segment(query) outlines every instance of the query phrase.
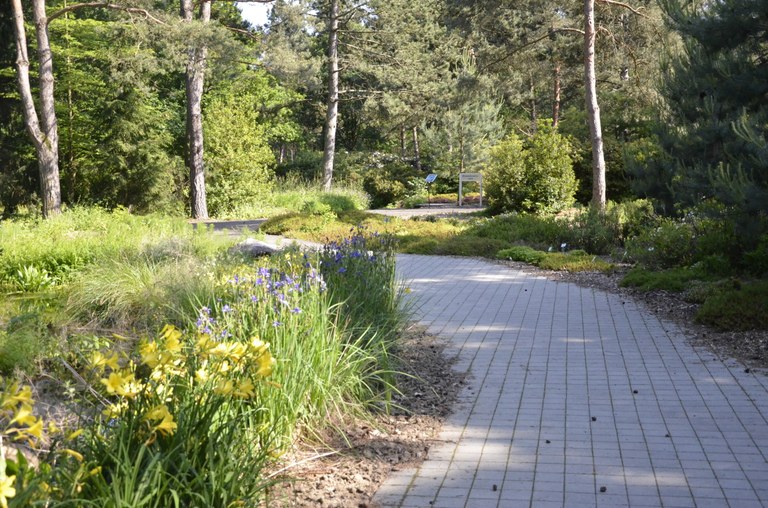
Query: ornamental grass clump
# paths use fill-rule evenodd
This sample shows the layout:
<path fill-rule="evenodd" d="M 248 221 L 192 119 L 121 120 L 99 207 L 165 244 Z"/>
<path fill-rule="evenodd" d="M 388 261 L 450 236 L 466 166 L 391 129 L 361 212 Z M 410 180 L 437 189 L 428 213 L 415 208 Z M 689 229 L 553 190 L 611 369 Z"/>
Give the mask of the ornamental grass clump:
<path fill-rule="evenodd" d="M 278 389 L 262 388 L 260 397 L 264 410 L 257 415 L 262 426 L 272 429 L 282 441 L 279 447 L 291 445 L 297 432 L 317 436 L 332 423 L 353 415 L 360 416 L 371 402 L 382 400 L 390 386 L 387 348 L 396 329 L 394 317 L 384 318 L 390 313 L 399 313 L 394 282 L 394 258 L 391 252 L 360 250 L 362 239 L 349 239 L 318 254 L 289 251 L 270 259 L 270 264 L 254 268 L 243 267 L 238 273 L 222 280 L 217 288 L 218 297 L 213 305 L 201 307 L 195 324 L 200 331 L 220 340 L 233 336 L 257 335 L 269 342 L 278 360 L 274 373 L 270 380 Z M 368 247 L 380 249 L 390 244 L 383 238 L 372 243 Z M 327 257 L 331 250 L 337 251 L 338 256 Z M 393 328 L 379 329 L 385 322 Z"/>

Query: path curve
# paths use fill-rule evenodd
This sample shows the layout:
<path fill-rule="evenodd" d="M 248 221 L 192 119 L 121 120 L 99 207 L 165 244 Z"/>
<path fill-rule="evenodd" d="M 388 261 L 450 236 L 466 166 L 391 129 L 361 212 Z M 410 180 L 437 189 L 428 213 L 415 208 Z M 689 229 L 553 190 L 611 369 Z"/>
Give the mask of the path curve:
<path fill-rule="evenodd" d="M 374 500 L 383 507 L 579 507 L 753 507 L 768 506 L 768 381 L 764 373 L 746 370 L 735 362 L 723 362 L 708 350 L 691 346 L 677 326 L 659 319 L 621 296 L 548 279 L 476 259 L 402 255 L 398 257 L 398 274 L 407 282 L 416 320 L 447 341 L 446 355 L 457 356 L 456 370 L 470 371 L 470 380 L 425 462 L 416 469 L 395 471 L 379 490 Z"/>

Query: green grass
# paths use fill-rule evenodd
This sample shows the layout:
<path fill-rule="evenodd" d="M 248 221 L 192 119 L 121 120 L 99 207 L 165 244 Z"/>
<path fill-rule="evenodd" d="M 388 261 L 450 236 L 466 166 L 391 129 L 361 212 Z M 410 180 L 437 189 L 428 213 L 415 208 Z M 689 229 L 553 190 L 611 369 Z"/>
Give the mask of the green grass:
<path fill-rule="evenodd" d="M 35 218 L 0 222 L 0 291 L 36 291 L 65 283 L 76 273 L 99 260 L 110 259 L 123 255 L 157 251 L 166 254 L 173 254 L 173 242 L 177 242 L 190 254 L 206 257 L 221 248 L 221 240 L 208 234 L 205 229 L 193 230 L 185 219 L 164 217 L 155 215 L 141 216 L 133 215 L 124 210 L 109 212 L 95 208 L 75 208 L 66 211 L 60 216 L 45 220 Z"/>

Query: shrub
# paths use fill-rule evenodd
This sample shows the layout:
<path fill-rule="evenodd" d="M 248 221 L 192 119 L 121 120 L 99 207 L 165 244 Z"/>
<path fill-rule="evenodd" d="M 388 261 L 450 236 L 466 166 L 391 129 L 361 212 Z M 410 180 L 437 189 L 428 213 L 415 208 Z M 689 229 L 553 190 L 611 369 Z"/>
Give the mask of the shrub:
<path fill-rule="evenodd" d="M 762 276 L 768 274 L 768 234 L 762 235 L 756 248 L 744 254 L 744 261 L 747 271 L 757 276 Z"/>
<path fill-rule="evenodd" d="M 371 197 L 371 208 L 378 208 L 397 203 L 407 197 L 410 191 L 410 179 L 414 176 L 415 170 L 406 164 L 394 160 L 384 163 L 378 164 L 369 170 L 366 174 L 363 181 L 363 188 Z"/>
<path fill-rule="evenodd" d="M 7 325 L 6 330 L 0 330 L 0 371 L 10 375 L 16 369 L 27 372 L 31 372 L 35 362 L 42 359 L 50 352 L 51 340 L 45 325 L 37 314 L 22 314 L 11 319 Z"/>
<path fill-rule="evenodd" d="M 670 219 L 663 219 L 656 228 L 644 230 L 637 236 L 627 240 L 626 244 L 627 254 L 634 260 L 644 266 L 651 268 L 666 268 L 688 266 L 694 261 L 694 253 L 692 248 L 694 244 L 694 233 L 692 225 Z"/>
<path fill-rule="evenodd" d="M 486 189 L 490 208 L 495 211 L 557 212 L 573 205 L 577 184 L 570 156 L 572 149 L 568 140 L 546 124 L 540 123 L 536 134 L 522 142 L 515 134 L 512 134 L 492 149 L 490 163 L 486 171 Z"/>
<path fill-rule="evenodd" d="M 725 290 L 716 293 L 706 298 L 696 317 L 697 321 L 714 327 L 721 330 L 733 330 L 768 329 L 768 281 L 759 281 L 746 284 L 736 284 Z"/>
<path fill-rule="evenodd" d="M 543 249 L 553 246 L 558 246 L 564 243 L 569 243 L 572 235 L 567 222 L 551 216 L 539 216 L 531 214 L 509 214 L 476 221 L 468 229 L 466 234 L 482 237 L 501 239 L 509 243 L 522 242 Z"/>
<path fill-rule="evenodd" d="M 208 102 L 205 118 L 206 191 L 207 203 L 211 216 L 225 216 L 238 206 L 268 194 L 273 183 L 275 158 L 267 139 L 267 126 L 260 121 L 258 110 L 254 106 L 255 98 L 249 95 L 236 95 L 229 93 L 221 93 L 211 97 Z"/>
<path fill-rule="evenodd" d="M 605 272 L 613 269 L 613 265 L 583 251 L 573 251 L 566 253 L 548 253 L 538 262 L 538 266 L 543 269 L 548 270 L 576 272 L 589 271 L 600 271 Z"/>
<path fill-rule="evenodd" d="M 439 243 L 435 248 L 434 253 L 440 255 L 473 256 L 479 256 L 493 258 L 496 252 L 509 246 L 509 242 L 500 239 L 476 237 L 463 235 L 456 235 Z"/>
<path fill-rule="evenodd" d="M 526 263 L 536 265 L 547 255 L 546 253 L 526 246 L 517 246 L 498 251 L 496 255 L 497 259 L 507 259 Z"/>
<path fill-rule="evenodd" d="M 622 280 L 619 285 L 623 287 L 636 287 L 644 291 L 659 290 L 665 290 L 675 292 L 682 292 L 689 288 L 692 281 L 705 279 L 706 275 L 699 270 L 686 267 L 675 268 L 659 271 L 653 271 L 640 267 L 636 267 L 629 271 Z"/>

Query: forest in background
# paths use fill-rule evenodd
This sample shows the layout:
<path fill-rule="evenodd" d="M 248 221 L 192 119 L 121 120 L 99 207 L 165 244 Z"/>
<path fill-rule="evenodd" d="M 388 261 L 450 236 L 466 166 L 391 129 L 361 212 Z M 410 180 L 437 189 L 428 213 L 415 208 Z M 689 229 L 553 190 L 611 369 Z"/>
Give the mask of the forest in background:
<path fill-rule="evenodd" d="M 543 125 L 554 126 L 570 145 L 569 156 L 577 181 L 575 198 L 586 205 L 592 197 L 593 151 L 585 99 L 585 2 L 472 0 L 394 1 L 275 1 L 265 27 L 250 26 L 231 2 L 170 4 L 142 0 L 117 4 L 73 4 L 38 1 L 21 5 L 27 26 L 32 95 L 38 97 L 40 85 L 33 7 L 42 5 L 48 17 L 62 203 L 203 216 L 225 216 L 266 198 L 283 177 L 363 188 L 377 206 L 386 206 L 423 191 L 425 174 L 438 173 L 435 192 L 455 192 L 460 172 L 487 170 L 493 147 L 512 137 L 530 141 Z M 674 0 L 622 2 L 603 0 L 595 3 L 595 74 L 604 146 L 607 199 L 651 198 L 665 214 L 682 214 L 692 206 L 708 203 L 754 229 L 768 203 L 766 125 L 766 4 L 755 0 L 721 2 Z M 39 157 L 27 132 L 14 62 L 19 59 L 11 8 L 0 12 L 0 195 L 4 216 L 41 207 Z M 329 154 L 330 104 L 339 109 Z M 193 81 L 200 104 L 198 113 L 189 109 Z M 190 138 L 189 124 L 200 118 L 199 138 Z M 204 209 L 198 209 L 201 177 Z"/>

